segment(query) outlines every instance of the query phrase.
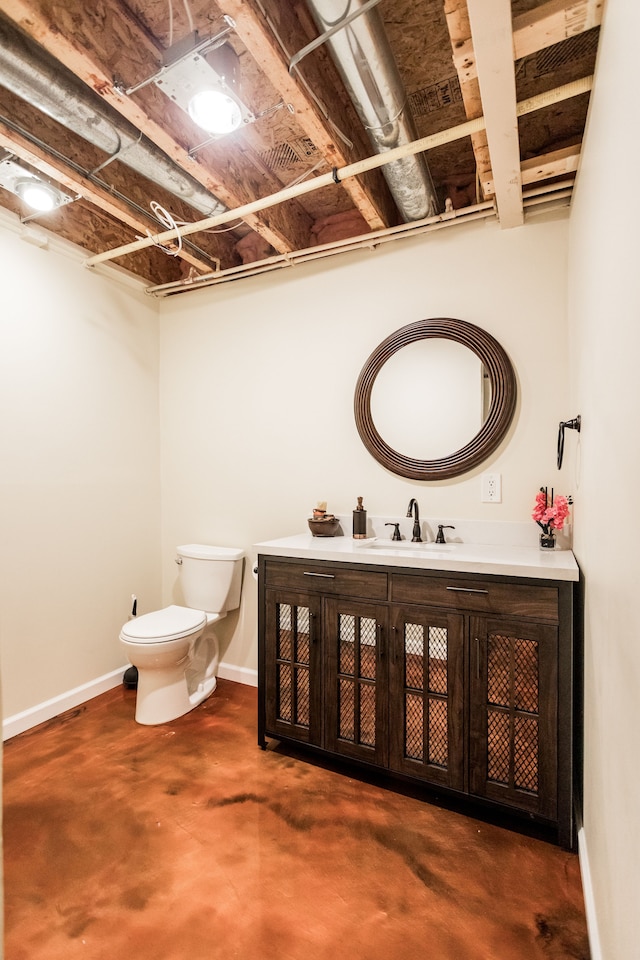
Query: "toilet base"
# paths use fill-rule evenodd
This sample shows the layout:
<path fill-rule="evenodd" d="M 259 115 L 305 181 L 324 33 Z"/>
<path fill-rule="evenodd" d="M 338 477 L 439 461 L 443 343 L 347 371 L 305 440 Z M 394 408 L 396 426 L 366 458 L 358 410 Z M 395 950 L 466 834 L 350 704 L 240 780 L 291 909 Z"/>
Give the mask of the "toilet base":
<path fill-rule="evenodd" d="M 174 676 L 168 675 L 168 671 L 152 671 L 139 670 L 135 716 L 136 722 L 143 725 L 155 725 L 170 722 L 188 713 L 200 704 L 214 692 L 217 685 L 217 678 L 212 676 L 203 680 L 194 692 L 189 693 L 184 668 L 175 671 Z"/>
<path fill-rule="evenodd" d="M 195 708 L 214 692 L 217 683 L 216 678 L 219 661 L 219 646 L 214 626 L 221 618 L 221 614 L 206 614 L 206 622 L 193 633 L 163 640 L 135 640 L 121 634 L 120 638 L 133 669 L 137 668 L 138 675 L 135 720 L 142 725 L 154 725 L 172 722 Z M 175 617 L 176 608 L 166 608 Z M 164 611 L 149 615 L 157 617 Z"/>

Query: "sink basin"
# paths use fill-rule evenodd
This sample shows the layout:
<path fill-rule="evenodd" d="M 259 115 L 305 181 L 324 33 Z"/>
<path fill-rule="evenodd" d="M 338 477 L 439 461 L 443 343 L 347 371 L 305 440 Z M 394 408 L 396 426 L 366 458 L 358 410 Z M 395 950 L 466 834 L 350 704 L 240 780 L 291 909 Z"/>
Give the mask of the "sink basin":
<path fill-rule="evenodd" d="M 368 549 L 416 552 L 431 551 L 447 551 L 453 549 L 455 545 L 450 543 L 440 544 L 433 542 L 391 541 L 393 540 L 378 540 L 373 543 L 369 544 Z"/>

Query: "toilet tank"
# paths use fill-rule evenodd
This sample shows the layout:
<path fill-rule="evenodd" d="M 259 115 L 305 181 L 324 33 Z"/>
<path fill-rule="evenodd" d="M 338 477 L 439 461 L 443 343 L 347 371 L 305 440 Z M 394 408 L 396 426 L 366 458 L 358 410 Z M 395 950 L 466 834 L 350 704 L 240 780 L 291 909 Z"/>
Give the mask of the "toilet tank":
<path fill-rule="evenodd" d="M 186 606 L 207 612 L 223 614 L 239 606 L 240 598 L 244 550 L 238 548 L 222 547 L 198 544 L 189 544 L 177 547 L 181 588 Z"/>

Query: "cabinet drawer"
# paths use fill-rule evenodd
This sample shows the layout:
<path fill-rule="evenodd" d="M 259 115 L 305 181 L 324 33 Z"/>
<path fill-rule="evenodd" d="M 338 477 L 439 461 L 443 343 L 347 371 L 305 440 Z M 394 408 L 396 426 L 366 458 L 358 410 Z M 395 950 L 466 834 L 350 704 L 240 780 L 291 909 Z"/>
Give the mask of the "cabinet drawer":
<path fill-rule="evenodd" d="M 328 595 L 345 595 L 358 598 L 381 600 L 387 600 L 387 574 L 383 572 L 372 572 L 365 570 L 344 568 L 331 564 L 313 561 L 301 564 L 282 562 L 267 561 L 265 567 L 265 582 L 267 586 L 284 588 Z"/>
<path fill-rule="evenodd" d="M 558 589 L 554 586 L 513 584 L 472 579 L 464 580 L 444 577 L 414 576 L 392 574 L 391 599 L 395 602 L 404 602 L 426 604 L 447 608 L 513 616 L 527 617 L 554 622 L 558 621 Z"/>

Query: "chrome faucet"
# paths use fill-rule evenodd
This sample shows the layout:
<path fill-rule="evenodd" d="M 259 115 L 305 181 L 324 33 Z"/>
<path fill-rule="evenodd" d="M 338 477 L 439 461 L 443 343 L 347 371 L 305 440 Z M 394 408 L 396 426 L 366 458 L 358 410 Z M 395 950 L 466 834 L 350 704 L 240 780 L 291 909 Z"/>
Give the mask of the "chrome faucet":
<path fill-rule="evenodd" d="M 416 499 L 412 498 L 408 506 L 407 517 L 412 517 L 412 509 L 414 512 L 414 522 L 413 527 L 412 542 L 422 542 L 419 517 L 419 507 Z"/>

